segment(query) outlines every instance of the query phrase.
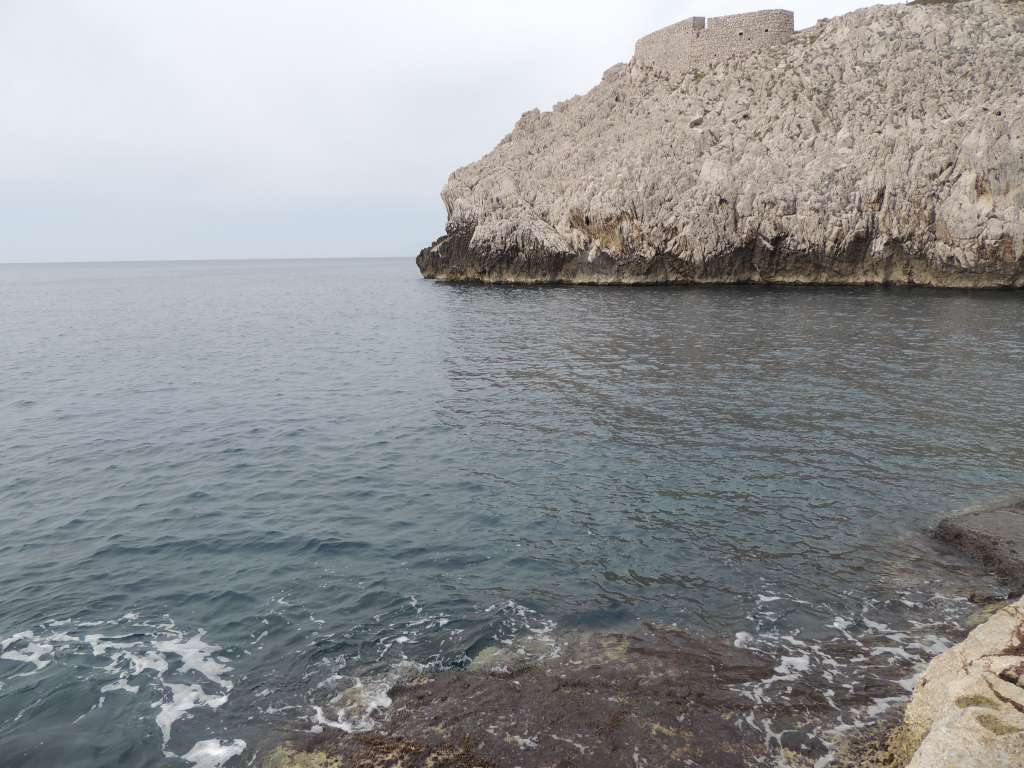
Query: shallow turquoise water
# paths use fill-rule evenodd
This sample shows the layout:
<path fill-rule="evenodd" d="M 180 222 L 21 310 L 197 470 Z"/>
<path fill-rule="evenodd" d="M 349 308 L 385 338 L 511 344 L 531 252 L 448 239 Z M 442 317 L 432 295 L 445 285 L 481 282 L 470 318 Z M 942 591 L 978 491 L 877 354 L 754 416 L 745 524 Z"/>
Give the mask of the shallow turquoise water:
<path fill-rule="evenodd" d="M 333 697 L 359 679 L 369 691 L 403 662 L 456 664 L 496 641 L 658 621 L 793 652 L 793 644 L 850 635 L 882 645 L 917 642 L 915 662 L 956 636 L 947 620 L 968 610 L 961 596 L 985 577 L 929 545 L 921 534 L 946 511 L 1019 492 L 1024 484 L 1024 298 L 1020 294 L 890 290 L 751 288 L 488 288 L 423 282 L 410 260 L 0 266 L 0 766 L 241 765 L 293 730 L 355 723 L 357 716 L 331 707 Z M 908 673 L 895 651 L 877 654 L 896 680 Z"/>

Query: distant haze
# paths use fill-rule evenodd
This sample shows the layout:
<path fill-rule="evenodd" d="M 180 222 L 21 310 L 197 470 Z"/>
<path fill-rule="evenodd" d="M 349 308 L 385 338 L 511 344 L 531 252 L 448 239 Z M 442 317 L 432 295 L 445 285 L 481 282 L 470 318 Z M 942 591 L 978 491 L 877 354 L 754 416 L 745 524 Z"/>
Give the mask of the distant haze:
<path fill-rule="evenodd" d="M 385 3 L 352 3 L 335 0 L 177 0 L 168 3 L 127 0 L 1 0 L 0 11 L 0 261 L 411 256 L 443 230 L 444 212 L 438 192 L 451 171 L 490 150 L 511 128 L 522 112 L 589 90 L 609 65 L 630 59 L 636 38 L 691 15 L 722 15 L 766 7 L 764 3 L 578 0 L 501 2 L 395 0 Z M 857 7 L 857 2 L 778 3 L 795 11 L 798 29 Z"/>

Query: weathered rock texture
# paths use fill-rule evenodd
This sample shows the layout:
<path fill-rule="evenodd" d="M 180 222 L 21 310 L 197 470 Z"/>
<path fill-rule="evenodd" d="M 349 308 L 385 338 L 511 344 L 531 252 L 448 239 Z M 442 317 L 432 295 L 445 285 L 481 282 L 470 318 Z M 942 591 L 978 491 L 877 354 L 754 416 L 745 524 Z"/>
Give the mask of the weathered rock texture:
<path fill-rule="evenodd" d="M 634 62 L 613 67 L 590 93 L 559 104 L 552 112 L 529 111 L 492 153 L 453 174 L 442 194 L 449 213 L 447 234 L 418 256 L 424 276 L 445 280 L 618 283 L 717 282 L 904 284 L 969 287 L 1024 287 L 1024 2 L 973 0 L 952 4 L 872 7 L 795 34 L 789 42 L 710 66 L 705 71 L 667 74 Z"/>
<path fill-rule="evenodd" d="M 1015 605 L 1001 609 L 987 622 L 973 632 L 966 641 L 935 659 L 917 685 L 902 726 L 892 736 L 888 751 L 891 759 L 887 764 L 912 768 L 1022 768 L 1024 764 L 1024 600 Z"/>

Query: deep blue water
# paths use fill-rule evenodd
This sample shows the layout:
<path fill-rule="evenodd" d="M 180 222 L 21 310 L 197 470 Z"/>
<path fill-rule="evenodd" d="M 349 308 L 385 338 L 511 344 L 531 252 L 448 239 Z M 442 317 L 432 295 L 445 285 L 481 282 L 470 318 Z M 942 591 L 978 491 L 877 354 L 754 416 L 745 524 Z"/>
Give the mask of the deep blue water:
<path fill-rule="evenodd" d="M 627 629 L 640 621 L 670 622 L 700 632 L 767 644 L 859 633 L 914 646 L 923 659 L 957 635 L 950 619 L 968 611 L 962 595 L 987 577 L 930 545 L 923 534 L 944 512 L 1020 492 L 1024 482 L 1024 295 L 1011 293 L 789 288 L 514 288 L 442 285 L 421 280 L 411 260 L 0 266 L 0 766 L 206 766 L 247 764 L 276 740 L 324 721 L 350 726 L 359 716 L 331 700 L 359 679 L 369 692 L 407 661 L 458 664 L 491 643 L 583 630 Z"/>

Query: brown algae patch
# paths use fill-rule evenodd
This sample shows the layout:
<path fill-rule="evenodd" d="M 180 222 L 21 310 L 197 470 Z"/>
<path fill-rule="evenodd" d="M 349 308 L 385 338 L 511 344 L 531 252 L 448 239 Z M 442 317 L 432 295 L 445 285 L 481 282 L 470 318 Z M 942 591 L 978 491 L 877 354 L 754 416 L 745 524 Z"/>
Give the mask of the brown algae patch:
<path fill-rule="evenodd" d="M 1021 733 L 1022 729 L 1016 726 L 1008 725 L 998 717 L 991 714 L 986 713 L 977 716 L 977 720 L 984 728 L 997 736 L 1004 736 Z"/>
<path fill-rule="evenodd" d="M 955 702 L 957 707 L 964 709 L 975 707 L 979 708 L 998 709 L 998 704 L 994 701 L 978 694 L 971 696 L 964 696 L 957 698 Z"/>
<path fill-rule="evenodd" d="M 702 638 L 677 629 L 649 625 L 636 634 L 583 634 L 566 639 L 557 654 L 538 659 L 515 650 L 486 649 L 469 668 L 427 674 L 414 685 L 398 685 L 388 692 L 393 705 L 372 733 L 326 732 L 314 743 L 291 755 L 315 753 L 325 767 L 334 759 L 347 768 L 376 768 L 380 766 L 451 768 L 590 766 L 604 768 L 658 766 L 740 768 L 763 761 L 772 753 L 763 732 L 753 725 L 755 706 L 762 718 L 765 708 L 744 692 L 744 685 L 772 676 L 776 661 L 761 653 L 737 647 L 731 640 Z M 826 698 L 804 689 L 772 707 L 775 722 L 796 724 L 813 711 L 823 715 L 830 708 Z M 813 763 L 825 753 L 825 747 L 808 735 L 785 747 Z M 277 762 L 271 768 L 307 768 L 308 763 Z"/>

